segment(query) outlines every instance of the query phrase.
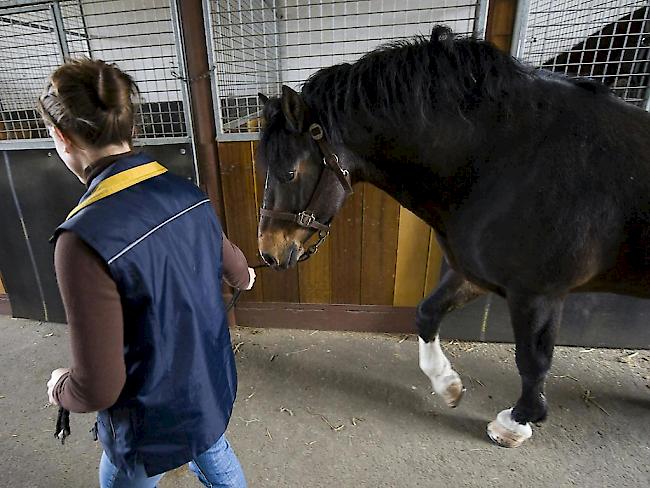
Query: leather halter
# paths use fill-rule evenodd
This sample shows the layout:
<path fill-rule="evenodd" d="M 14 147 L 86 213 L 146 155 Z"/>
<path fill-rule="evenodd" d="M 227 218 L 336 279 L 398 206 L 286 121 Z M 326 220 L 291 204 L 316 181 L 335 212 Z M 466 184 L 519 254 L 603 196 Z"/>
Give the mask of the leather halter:
<path fill-rule="evenodd" d="M 318 123 L 310 124 L 309 130 L 310 136 L 318 145 L 322 156 L 322 160 L 325 167 L 321 173 L 317 184 L 305 210 L 298 213 L 284 212 L 264 208 L 260 208 L 260 216 L 293 222 L 301 227 L 318 230 L 319 240 L 313 245 L 300 257 L 299 261 L 303 261 L 315 254 L 330 232 L 330 223 L 321 223 L 311 209 L 316 208 L 320 200 L 325 197 L 325 191 L 328 173 L 325 169 L 331 170 L 345 191 L 347 197 L 353 193 L 352 185 L 349 171 L 340 166 L 339 157 L 332 149 L 325 137 L 322 127 Z"/>

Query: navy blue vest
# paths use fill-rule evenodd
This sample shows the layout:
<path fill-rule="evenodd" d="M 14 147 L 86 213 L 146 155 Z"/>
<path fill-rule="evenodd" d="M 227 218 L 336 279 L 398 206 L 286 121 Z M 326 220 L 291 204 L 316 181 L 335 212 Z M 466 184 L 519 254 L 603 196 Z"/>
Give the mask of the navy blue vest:
<path fill-rule="evenodd" d="M 136 463 L 143 464 L 148 475 L 152 476 L 181 466 L 212 446 L 224 432 L 228 424 L 236 394 L 236 370 L 221 292 L 221 265 L 222 231 L 208 198 L 193 184 L 168 172 L 139 183 L 89 205 L 58 227 L 57 232 L 70 229 L 100 255 L 106 263 L 120 293 L 124 317 L 124 353 L 127 377 L 125 386 L 116 404 L 98 414 L 98 434 L 107 455 L 114 465 L 131 473 Z M 117 173 L 153 161 L 150 157 L 141 154 L 122 157 L 97 176 L 82 199 L 87 198 L 101 181 Z"/>

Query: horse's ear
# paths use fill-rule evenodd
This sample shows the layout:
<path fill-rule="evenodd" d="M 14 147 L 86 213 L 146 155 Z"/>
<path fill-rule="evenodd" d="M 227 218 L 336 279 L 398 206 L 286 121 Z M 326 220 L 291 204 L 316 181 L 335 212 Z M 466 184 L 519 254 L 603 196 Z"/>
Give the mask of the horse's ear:
<path fill-rule="evenodd" d="M 454 34 L 450 28 L 446 26 L 442 25 L 437 25 L 432 29 L 431 38 L 431 42 L 445 45 L 451 42 L 454 38 Z"/>
<path fill-rule="evenodd" d="M 264 105 L 266 104 L 269 99 L 269 97 L 259 92 L 258 93 L 258 98 L 261 104 Z"/>
<path fill-rule="evenodd" d="M 283 85 L 282 88 L 281 105 L 283 113 L 289 125 L 292 130 L 299 133 L 302 132 L 305 124 L 306 112 L 306 106 L 300 95 L 290 87 Z"/>

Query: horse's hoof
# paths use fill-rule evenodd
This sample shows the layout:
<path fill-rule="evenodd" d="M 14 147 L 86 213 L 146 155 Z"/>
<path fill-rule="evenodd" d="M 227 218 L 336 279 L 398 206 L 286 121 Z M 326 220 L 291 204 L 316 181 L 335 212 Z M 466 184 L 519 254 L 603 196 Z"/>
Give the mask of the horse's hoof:
<path fill-rule="evenodd" d="M 508 409 L 500 412 L 495 420 L 489 423 L 487 427 L 487 433 L 491 440 L 500 446 L 511 448 L 519 447 L 521 444 L 532 436 L 532 429 L 529 423 L 522 425 L 512 419 L 511 415 L 512 409 Z"/>
<path fill-rule="evenodd" d="M 460 403 L 462 398 L 465 391 L 462 383 L 459 379 L 458 381 L 453 383 L 448 386 L 446 390 L 442 394 L 443 398 L 449 408 L 453 408 L 457 407 Z"/>
<path fill-rule="evenodd" d="M 442 397 L 448 407 L 453 408 L 457 407 L 459 405 L 465 391 L 465 389 L 459 376 L 454 371 L 453 374 L 445 377 L 438 381 L 434 381 L 433 387 L 435 392 Z"/>

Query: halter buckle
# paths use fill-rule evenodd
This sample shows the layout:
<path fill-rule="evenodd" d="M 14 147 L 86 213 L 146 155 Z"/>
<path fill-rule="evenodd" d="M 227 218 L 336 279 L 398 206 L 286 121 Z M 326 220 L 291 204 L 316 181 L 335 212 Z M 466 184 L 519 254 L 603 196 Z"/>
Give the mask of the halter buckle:
<path fill-rule="evenodd" d="M 312 224 L 316 221 L 316 219 L 314 215 L 306 212 L 307 211 L 302 211 L 296 215 L 296 223 L 300 226 L 308 228 L 310 228 Z"/>

